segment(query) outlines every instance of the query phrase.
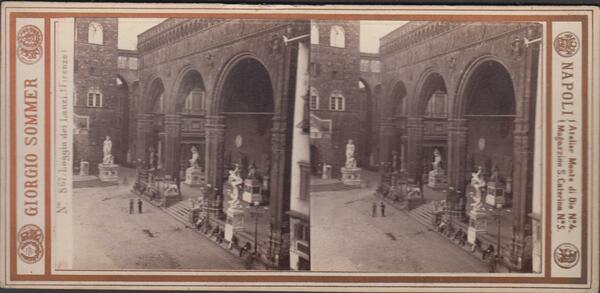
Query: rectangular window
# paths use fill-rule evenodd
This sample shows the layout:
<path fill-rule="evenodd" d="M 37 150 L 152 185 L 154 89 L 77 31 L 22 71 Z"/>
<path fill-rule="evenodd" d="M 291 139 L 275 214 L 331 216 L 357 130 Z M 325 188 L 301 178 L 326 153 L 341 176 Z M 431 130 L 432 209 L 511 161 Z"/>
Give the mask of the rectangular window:
<path fill-rule="evenodd" d="M 331 97 L 330 98 L 330 110 L 335 111 L 345 111 L 344 98 L 343 96 L 333 96 Z"/>
<path fill-rule="evenodd" d="M 369 60 L 365 60 L 364 59 L 360 60 L 360 71 L 363 72 L 368 72 L 369 70 Z"/>
<path fill-rule="evenodd" d="M 87 106 L 90 107 L 102 107 L 102 101 L 101 94 L 99 93 L 88 93 Z"/>
<path fill-rule="evenodd" d="M 371 72 L 379 73 L 381 70 L 381 64 L 379 60 L 372 60 L 371 63 Z"/>
<path fill-rule="evenodd" d="M 127 57 L 125 56 L 118 56 L 118 68 L 121 69 L 127 69 Z"/>
<path fill-rule="evenodd" d="M 310 98 L 309 105 L 311 110 L 317 110 L 319 107 L 318 96 L 314 95 L 311 95 Z"/>
<path fill-rule="evenodd" d="M 138 68 L 138 58 L 134 57 L 129 57 L 129 69 L 133 70 L 137 70 Z"/>

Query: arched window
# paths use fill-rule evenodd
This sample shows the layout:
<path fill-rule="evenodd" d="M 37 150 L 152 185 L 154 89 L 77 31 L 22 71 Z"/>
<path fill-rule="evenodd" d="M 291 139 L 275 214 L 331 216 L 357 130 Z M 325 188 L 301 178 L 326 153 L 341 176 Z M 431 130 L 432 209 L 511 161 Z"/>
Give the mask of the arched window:
<path fill-rule="evenodd" d="M 88 43 L 102 45 L 103 43 L 103 28 L 101 24 L 95 22 L 91 22 L 89 25 L 88 30 Z"/>
<path fill-rule="evenodd" d="M 330 97 L 330 110 L 335 111 L 344 111 L 345 109 L 345 99 L 342 94 L 341 91 L 333 91 Z"/>
<path fill-rule="evenodd" d="M 319 44 L 319 30 L 317 25 L 312 25 L 311 28 L 311 34 L 310 41 L 311 39 L 311 44 Z"/>
<path fill-rule="evenodd" d="M 185 100 L 184 108 L 184 112 L 189 113 L 195 113 L 202 112 L 204 109 L 204 97 L 205 93 L 202 89 L 198 88 L 193 88 L 188 95 Z"/>
<path fill-rule="evenodd" d="M 442 118 L 447 116 L 447 102 L 446 104 L 447 95 L 443 91 L 437 90 L 439 91 L 434 92 L 430 98 L 427 106 L 425 116 L 435 118 Z"/>
<path fill-rule="evenodd" d="M 336 25 L 335 25 L 331 27 L 330 36 L 330 46 L 334 47 L 345 48 L 345 32 L 343 27 Z"/>
<path fill-rule="evenodd" d="M 311 87 L 310 90 L 310 96 L 309 105 L 311 110 L 315 110 L 319 109 L 319 95 L 317 89 L 313 87 Z"/>
<path fill-rule="evenodd" d="M 99 89 L 100 88 L 95 87 L 91 87 L 88 92 L 87 99 L 87 106 L 90 107 L 102 107 L 103 105 L 103 99 L 102 94 Z"/>

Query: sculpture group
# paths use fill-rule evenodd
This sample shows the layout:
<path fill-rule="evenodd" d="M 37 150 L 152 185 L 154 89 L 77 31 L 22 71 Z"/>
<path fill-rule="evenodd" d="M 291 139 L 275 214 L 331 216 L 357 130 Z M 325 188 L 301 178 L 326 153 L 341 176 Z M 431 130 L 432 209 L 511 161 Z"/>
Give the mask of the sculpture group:
<path fill-rule="evenodd" d="M 361 185 L 361 168 L 358 168 L 356 160 L 354 156 L 355 152 L 355 146 L 351 138 L 346 145 L 345 152 L 346 159 L 345 161 L 345 165 L 340 169 L 342 177 L 341 180 L 344 185 Z"/>
<path fill-rule="evenodd" d="M 98 164 L 99 175 L 99 179 L 103 182 L 114 182 L 118 181 L 118 165 L 114 163 L 114 158 L 112 154 L 112 142 L 110 136 L 106 136 L 106 138 L 103 144 L 103 158 L 102 163 Z"/>

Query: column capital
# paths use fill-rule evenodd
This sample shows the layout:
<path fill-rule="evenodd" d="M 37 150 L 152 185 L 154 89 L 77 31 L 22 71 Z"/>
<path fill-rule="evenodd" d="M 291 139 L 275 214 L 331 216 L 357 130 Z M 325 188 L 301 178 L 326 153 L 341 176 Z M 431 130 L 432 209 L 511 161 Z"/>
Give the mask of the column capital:
<path fill-rule="evenodd" d="M 513 134 L 516 136 L 527 136 L 529 133 L 529 119 L 521 118 L 516 118 L 513 123 L 514 127 Z"/>
<path fill-rule="evenodd" d="M 225 127 L 225 116 L 221 115 L 209 115 L 205 118 L 206 124 L 205 122 L 206 132 L 224 131 Z"/>

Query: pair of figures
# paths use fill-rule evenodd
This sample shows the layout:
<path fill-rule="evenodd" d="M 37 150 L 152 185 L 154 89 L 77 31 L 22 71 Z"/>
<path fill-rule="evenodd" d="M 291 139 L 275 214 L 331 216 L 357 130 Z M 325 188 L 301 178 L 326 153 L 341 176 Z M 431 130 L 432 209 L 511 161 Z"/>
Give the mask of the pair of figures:
<path fill-rule="evenodd" d="M 478 168 L 477 172 L 472 173 L 471 184 L 471 186 L 475 189 L 475 193 L 472 194 L 473 203 L 471 205 L 471 209 L 474 210 L 478 210 L 482 208 L 482 203 L 481 203 L 483 195 L 482 194 L 482 190 L 486 185 L 486 183 L 483 177 L 483 168 L 479 165 Z"/>
<path fill-rule="evenodd" d="M 237 164 L 236 164 L 234 169 L 229 171 L 228 183 L 229 183 L 232 189 L 230 196 L 231 200 L 229 202 L 229 206 L 232 207 L 237 207 L 241 206 L 240 201 L 240 195 L 239 193 L 240 189 L 239 185 L 243 184 L 243 179 L 241 178 L 239 165 Z"/>

